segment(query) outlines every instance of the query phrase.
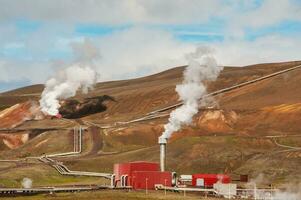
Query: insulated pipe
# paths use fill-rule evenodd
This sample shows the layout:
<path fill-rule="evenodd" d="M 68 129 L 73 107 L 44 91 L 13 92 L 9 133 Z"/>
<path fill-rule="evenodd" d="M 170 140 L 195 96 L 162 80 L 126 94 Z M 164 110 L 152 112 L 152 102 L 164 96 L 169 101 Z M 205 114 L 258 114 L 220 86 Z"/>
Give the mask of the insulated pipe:
<path fill-rule="evenodd" d="M 177 173 L 176 172 L 172 172 L 172 186 L 177 186 L 177 181 L 178 183 L 177 178 Z"/>
<path fill-rule="evenodd" d="M 78 152 L 80 152 L 81 154 L 82 150 L 82 128 L 80 125 L 79 132 L 79 148 Z"/>
<path fill-rule="evenodd" d="M 124 175 L 124 187 L 128 186 L 127 185 L 128 175 Z"/>
<path fill-rule="evenodd" d="M 158 142 L 160 146 L 160 168 L 161 172 L 164 172 L 165 171 L 166 159 L 166 149 L 167 139 L 162 137 L 163 136 L 159 137 Z"/>
<path fill-rule="evenodd" d="M 121 175 L 120 178 L 119 182 L 120 180 L 120 185 L 122 188 L 123 182 L 123 175 Z M 118 179 L 117 182 L 118 184 Z"/>
<path fill-rule="evenodd" d="M 111 177 L 111 187 L 114 188 L 115 188 L 115 174 L 112 174 Z"/>
<path fill-rule="evenodd" d="M 121 187 L 126 187 L 127 185 L 127 179 L 128 175 L 122 175 L 120 179 L 121 179 L 120 182 L 121 183 Z"/>
<path fill-rule="evenodd" d="M 74 127 L 73 130 L 73 138 L 74 136 L 73 140 L 74 138 L 73 145 L 74 149 L 73 152 L 76 152 L 76 127 Z"/>

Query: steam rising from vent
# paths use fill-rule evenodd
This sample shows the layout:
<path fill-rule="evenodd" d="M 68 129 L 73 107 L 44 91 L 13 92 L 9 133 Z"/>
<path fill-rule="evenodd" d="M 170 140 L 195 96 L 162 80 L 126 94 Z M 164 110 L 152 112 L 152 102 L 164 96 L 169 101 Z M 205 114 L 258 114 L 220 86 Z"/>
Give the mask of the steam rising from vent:
<path fill-rule="evenodd" d="M 299 188 L 299 191 L 293 191 L 295 192 L 290 191 L 280 192 L 276 192 L 272 197 L 273 200 L 296 200 L 300 199 L 301 195 L 301 188 Z"/>
<path fill-rule="evenodd" d="M 98 57 L 98 53 L 96 48 L 86 39 L 83 44 L 72 44 L 73 52 L 76 58 L 76 63 L 75 63 L 60 71 L 52 78 L 47 81 L 45 87 L 44 91 L 42 92 L 42 96 L 40 100 L 40 105 L 42 112 L 48 115 L 55 115 L 59 114 L 59 110 L 60 106 L 59 100 L 67 99 L 67 98 L 75 96 L 77 91 L 80 90 L 84 93 L 87 93 L 89 89 L 91 89 L 98 79 L 98 75 L 91 65 L 92 61 Z"/>
<path fill-rule="evenodd" d="M 56 77 L 50 79 L 46 82 L 46 86 L 42 94 L 42 97 L 40 101 L 41 110 L 45 113 L 49 115 L 56 115 L 60 112 L 58 110 L 60 107 L 59 100 L 64 99 L 75 96 L 76 92 L 81 89 L 83 93 L 87 93 L 89 89 L 91 89 L 93 85 L 97 80 L 97 74 L 91 67 L 87 66 L 83 66 L 75 64 L 69 67 L 58 73 Z"/>
<path fill-rule="evenodd" d="M 186 58 L 188 62 L 188 66 L 184 72 L 184 79 L 182 84 L 176 86 L 176 90 L 178 94 L 181 101 L 183 101 L 183 105 L 172 112 L 171 113 L 169 119 L 169 123 L 164 126 L 165 130 L 161 137 L 166 139 L 170 137 L 174 132 L 180 130 L 181 126 L 190 124 L 194 115 L 198 113 L 199 102 L 202 105 L 206 104 L 205 99 L 201 99 L 207 92 L 205 84 L 206 81 L 214 81 L 218 76 L 223 67 L 217 65 L 216 61 L 212 54 L 212 50 L 211 49 L 199 47 L 196 51 L 187 55 Z"/>
<path fill-rule="evenodd" d="M 284 189 L 276 191 L 270 199 L 275 200 L 300 200 L 301 198 L 301 182 L 299 181 L 295 182 L 295 181 L 284 184 L 284 185 L 280 186 Z"/>
<path fill-rule="evenodd" d="M 23 178 L 22 183 L 21 183 L 23 188 L 27 189 L 32 188 L 32 183 L 33 183 L 31 179 L 29 178 Z"/>

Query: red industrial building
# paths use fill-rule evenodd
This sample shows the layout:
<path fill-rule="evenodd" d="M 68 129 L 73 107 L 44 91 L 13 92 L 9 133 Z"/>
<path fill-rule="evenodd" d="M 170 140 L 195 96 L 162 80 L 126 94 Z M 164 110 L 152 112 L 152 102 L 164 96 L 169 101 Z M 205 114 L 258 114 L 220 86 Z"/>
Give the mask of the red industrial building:
<path fill-rule="evenodd" d="M 172 173 L 170 172 L 163 172 L 159 171 L 159 165 L 158 163 L 139 161 L 137 162 L 123 163 L 115 164 L 114 167 L 114 173 L 115 175 L 116 185 L 125 186 L 132 186 L 134 190 L 135 189 L 155 189 L 155 185 L 157 184 L 161 184 L 165 186 L 171 186 L 172 184 Z"/>
<path fill-rule="evenodd" d="M 192 177 L 192 186 L 197 187 L 199 187 L 212 188 L 214 184 L 218 182 L 223 183 L 229 183 L 231 182 L 231 178 L 227 175 L 223 174 L 193 174 Z"/>

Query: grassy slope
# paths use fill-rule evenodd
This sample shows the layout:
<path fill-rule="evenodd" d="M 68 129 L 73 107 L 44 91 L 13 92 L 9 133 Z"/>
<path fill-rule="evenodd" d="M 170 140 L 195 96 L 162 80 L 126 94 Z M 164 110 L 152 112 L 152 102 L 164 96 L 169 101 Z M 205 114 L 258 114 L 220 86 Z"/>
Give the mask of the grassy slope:
<path fill-rule="evenodd" d="M 11 168 L 1 172 L 0 181 L 0 186 L 11 187 L 21 187 L 22 179 L 26 177 L 30 178 L 33 182 L 33 187 L 46 186 L 64 185 L 77 184 L 103 184 L 108 181 L 102 179 L 90 177 L 80 177 L 66 176 L 62 176 L 51 167 L 40 163 L 29 163 L 27 164 L 21 164 L 24 166 L 12 166 Z"/>

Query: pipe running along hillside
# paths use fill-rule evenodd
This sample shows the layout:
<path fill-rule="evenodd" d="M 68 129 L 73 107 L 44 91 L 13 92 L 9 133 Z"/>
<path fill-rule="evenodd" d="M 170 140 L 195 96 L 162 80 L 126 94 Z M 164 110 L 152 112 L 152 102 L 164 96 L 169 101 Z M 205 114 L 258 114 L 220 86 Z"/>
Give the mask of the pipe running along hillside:
<path fill-rule="evenodd" d="M 161 118 L 168 116 L 169 116 L 169 113 L 165 113 L 163 112 L 168 111 L 176 108 L 184 104 L 182 103 L 184 102 L 180 102 L 175 104 L 155 110 L 148 113 L 143 116 L 129 121 L 119 122 L 115 122 L 114 124 L 108 125 L 102 125 L 94 123 L 95 122 L 84 121 L 86 125 L 91 125 L 96 126 L 102 129 L 107 129 L 114 128 L 118 126 L 125 125 L 138 122 L 156 119 Z M 258 78 L 248 81 L 235 85 L 225 88 L 218 90 L 203 96 L 201 99 L 206 98 L 211 96 L 215 96 L 224 93 L 229 92 L 236 89 L 255 83 L 286 73 L 291 71 L 296 70 L 301 68 L 301 65 L 296 65 L 298 66 L 293 67 L 283 70 Z"/>
<path fill-rule="evenodd" d="M 68 169 L 63 163 L 52 159 L 48 157 L 41 157 L 39 160 L 44 163 L 48 164 L 55 168 L 61 175 L 81 176 L 101 177 L 103 178 L 110 179 L 111 179 L 113 174 L 107 173 L 90 172 L 82 171 L 73 171 Z"/>
<path fill-rule="evenodd" d="M 111 187 L 115 187 L 115 176 L 114 174 L 104 173 L 93 172 L 79 171 L 74 171 L 70 170 L 61 162 L 60 162 L 50 158 L 53 157 L 64 157 L 77 156 L 81 154 L 82 152 L 82 138 L 83 130 L 81 126 L 78 129 L 74 127 L 73 132 L 74 132 L 73 145 L 73 151 L 69 152 L 53 154 L 44 155 L 39 157 L 26 157 L 29 158 L 37 159 L 41 162 L 51 166 L 58 171 L 61 175 L 80 176 L 103 177 L 102 178 L 110 179 L 111 181 Z M 0 160 L 0 162 L 19 162 L 27 160 L 25 159 L 21 160 Z"/>
<path fill-rule="evenodd" d="M 82 129 L 80 125 L 79 129 L 74 128 L 74 138 L 73 140 L 74 144 L 73 148 L 73 152 L 70 152 L 62 153 L 45 155 L 40 157 L 39 158 L 40 161 L 51 166 L 57 170 L 61 175 L 82 176 L 102 177 L 103 178 L 110 179 L 112 184 L 113 181 L 114 183 L 114 178 L 115 178 L 114 174 L 104 173 L 93 172 L 79 171 L 74 171 L 70 170 L 61 162 L 60 162 L 50 158 L 53 157 L 61 157 L 72 156 L 76 156 L 82 153 Z"/>
<path fill-rule="evenodd" d="M 73 151 L 71 152 L 67 152 L 63 153 L 51 154 L 45 156 L 47 157 L 59 157 L 70 156 L 74 156 L 78 155 L 82 153 L 82 138 L 83 130 L 81 126 L 77 129 L 75 126 L 73 130 L 74 131 L 73 146 Z"/>
<path fill-rule="evenodd" d="M 301 64 L 297 66 L 293 67 L 283 70 L 267 75 L 259 78 L 244 82 L 236 85 L 219 90 L 213 92 L 203 96 L 202 98 L 210 97 L 211 96 L 215 96 L 219 94 L 231 91 L 235 89 L 249 85 L 260 81 L 274 77 L 294 70 L 301 68 Z M 179 102 L 179 103 L 169 106 L 153 111 L 148 113 L 148 115 L 152 115 L 158 113 L 172 109 L 180 106 L 183 105 L 183 102 Z"/>

